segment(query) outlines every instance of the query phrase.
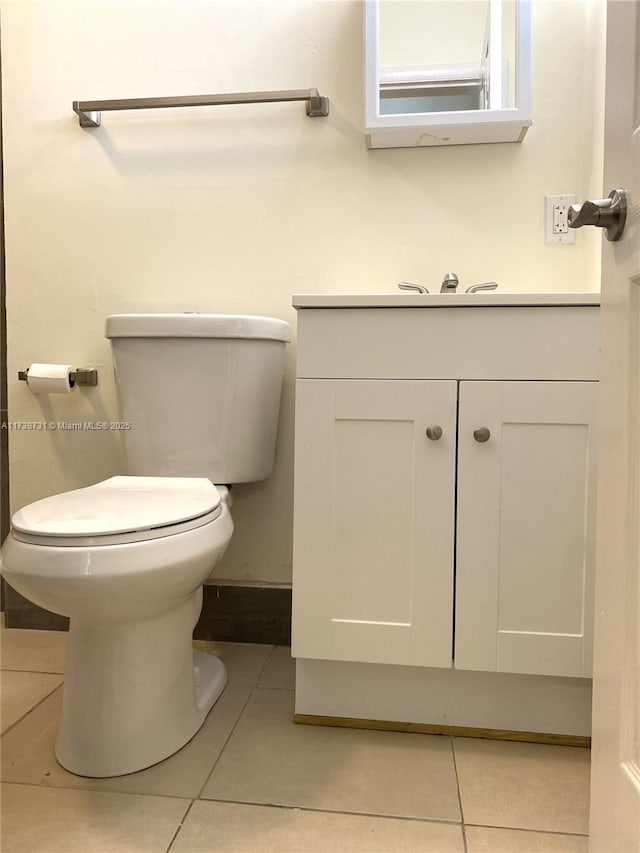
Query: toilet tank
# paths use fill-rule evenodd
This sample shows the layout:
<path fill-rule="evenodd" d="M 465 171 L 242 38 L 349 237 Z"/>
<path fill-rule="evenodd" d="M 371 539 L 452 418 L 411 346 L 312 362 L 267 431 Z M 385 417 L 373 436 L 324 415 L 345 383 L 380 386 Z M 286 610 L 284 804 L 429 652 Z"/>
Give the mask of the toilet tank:
<path fill-rule="evenodd" d="M 186 313 L 182 314 L 122 314 L 107 316 L 105 333 L 112 347 L 121 420 L 130 426 L 123 431 L 128 474 L 166 476 L 206 476 L 218 485 L 257 481 L 266 478 L 272 472 L 284 366 L 285 346 L 290 339 L 290 326 L 282 320 L 261 316 Z"/>

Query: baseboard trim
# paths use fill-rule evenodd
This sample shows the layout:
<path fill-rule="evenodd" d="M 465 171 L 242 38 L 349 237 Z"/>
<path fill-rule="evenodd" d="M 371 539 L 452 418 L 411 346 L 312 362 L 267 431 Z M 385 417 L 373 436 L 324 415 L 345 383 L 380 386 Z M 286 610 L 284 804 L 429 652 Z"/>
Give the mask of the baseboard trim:
<path fill-rule="evenodd" d="M 291 640 L 291 588 L 286 587 L 242 584 L 237 586 L 226 583 L 218 585 L 205 585 L 203 592 L 203 608 L 194 632 L 194 639 L 278 645 L 289 645 Z M 69 619 L 41 608 L 20 595 L 7 584 L 5 588 L 5 627 L 14 628 L 68 631 Z"/>
<path fill-rule="evenodd" d="M 237 585 L 213 585 L 209 584 L 204 586 L 203 606 L 201 615 L 194 631 L 194 639 L 281 645 L 291 645 L 291 610 L 292 592 L 290 587 Z"/>
<path fill-rule="evenodd" d="M 10 628 L 64 631 L 68 630 L 69 618 L 51 612 L 38 606 L 22 596 L 5 581 L 4 586 L 4 595 L 5 627 Z"/>
<path fill-rule="evenodd" d="M 591 737 L 568 735 L 481 728 L 405 722 L 303 714 L 295 713 L 292 721 L 297 724 L 377 730 L 479 738 L 508 741 L 512 741 L 591 748 Z"/>

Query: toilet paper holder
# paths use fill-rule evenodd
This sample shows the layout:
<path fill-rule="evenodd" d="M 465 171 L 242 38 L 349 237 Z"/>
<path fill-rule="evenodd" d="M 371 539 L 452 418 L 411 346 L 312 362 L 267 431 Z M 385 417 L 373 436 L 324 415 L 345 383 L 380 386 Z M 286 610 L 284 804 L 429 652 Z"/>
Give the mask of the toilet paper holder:
<path fill-rule="evenodd" d="M 70 379 L 74 385 L 95 386 L 98 384 L 98 376 L 97 369 L 93 368 L 78 368 L 70 373 Z M 28 370 L 18 371 L 18 381 L 27 381 L 28 377 Z"/>

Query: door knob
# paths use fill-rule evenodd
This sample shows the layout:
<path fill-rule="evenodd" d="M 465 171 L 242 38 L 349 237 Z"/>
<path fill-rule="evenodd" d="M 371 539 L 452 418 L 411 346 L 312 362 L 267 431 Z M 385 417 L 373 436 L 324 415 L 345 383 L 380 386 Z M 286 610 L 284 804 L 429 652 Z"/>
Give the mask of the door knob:
<path fill-rule="evenodd" d="M 431 425 L 426 428 L 426 435 L 430 440 L 435 441 L 439 440 L 443 434 L 443 428 L 439 425 Z"/>
<path fill-rule="evenodd" d="M 474 439 L 478 442 L 483 443 L 488 441 L 490 437 L 490 430 L 486 427 L 479 427 L 474 430 L 473 435 Z"/>
<path fill-rule="evenodd" d="M 573 228 L 579 228 L 585 225 L 593 225 L 606 228 L 606 236 L 609 241 L 617 241 L 623 233 L 626 219 L 627 204 L 626 193 L 623 189 L 612 190 L 607 199 L 587 200 L 581 204 L 571 205 L 568 211 L 568 227 Z"/>

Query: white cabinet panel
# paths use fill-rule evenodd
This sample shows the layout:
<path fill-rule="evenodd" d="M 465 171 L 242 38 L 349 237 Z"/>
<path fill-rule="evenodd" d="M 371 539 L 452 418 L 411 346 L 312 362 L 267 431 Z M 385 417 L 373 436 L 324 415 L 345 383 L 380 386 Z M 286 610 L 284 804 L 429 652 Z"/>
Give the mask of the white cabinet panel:
<path fill-rule="evenodd" d="M 596 305 L 522 306 L 508 304 L 491 306 L 492 293 L 465 295 L 411 295 L 417 306 L 424 300 L 432 300 L 436 307 L 408 307 L 405 296 L 385 295 L 385 299 L 398 301 L 387 308 L 350 307 L 346 308 L 316 307 L 298 311 L 297 378 L 366 379 L 396 379 L 535 380 L 582 381 L 598 379 L 598 333 L 599 309 Z M 471 297 L 476 299 L 474 306 L 465 303 Z"/>
<path fill-rule="evenodd" d="M 455 668 L 552 675 L 590 676 L 594 538 L 596 382 L 460 382 Z M 477 427 L 487 427 L 492 435 L 484 444 L 475 440 L 473 433 Z"/>
<path fill-rule="evenodd" d="M 298 657 L 450 667 L 452 653 L 453 559 L 457 382 L 446 381 L 304 380 L 297 380 L 295 471 L 293 618 L 293 654 Z M 424 430 L 433 423 L 443 427 L 441 440 L 428 440 Z"/>

